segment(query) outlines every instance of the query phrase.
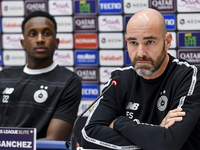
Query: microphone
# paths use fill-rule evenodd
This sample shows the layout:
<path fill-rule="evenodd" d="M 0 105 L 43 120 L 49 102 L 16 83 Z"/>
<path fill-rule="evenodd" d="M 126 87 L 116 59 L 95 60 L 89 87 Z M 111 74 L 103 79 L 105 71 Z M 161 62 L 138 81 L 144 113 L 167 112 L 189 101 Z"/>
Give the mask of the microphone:
<path fill-rule="evenodd" d="M 77 140 L 75 132 L 76 126 L 76 124 L 80 117 L 81 117 L 95 104 L 105 93 L 107 91 L 113 86 L 115 86 L 121 82 L 121 78 L 118 76 L 116 76 L 112 78 L 112 82 L 111 83 L 94 102 L 90 105 L 89 106 L 84 112 L 80 114 L 81 115 L 77 117 L 74 123 L 72 131 L 71 140 L 71 150 L 76 150 L 77 144 Z"/>

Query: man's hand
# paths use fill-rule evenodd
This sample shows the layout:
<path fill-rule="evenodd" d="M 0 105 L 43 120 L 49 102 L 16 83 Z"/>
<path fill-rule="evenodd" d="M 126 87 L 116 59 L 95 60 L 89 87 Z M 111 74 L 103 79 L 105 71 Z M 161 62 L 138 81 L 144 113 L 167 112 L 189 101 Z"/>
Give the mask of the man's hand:
<path fill-rule="evenodd" d="M 116 120 L 116 119 L 108 126 L 113 129 L 114 123 Z"/>
<path fill-rule="evenodd" d="M 177 108 L 175 109 L 168 112 L 168 113 L 162 121 L 160 125 L 162 127 L 168 128 L 168 127 L 172 126 L 175 122 L 179 122 L 182 121 L 184 115 L 185 117 L 186 113 L 184 112 L 182 112 L 182 108 Z"/>

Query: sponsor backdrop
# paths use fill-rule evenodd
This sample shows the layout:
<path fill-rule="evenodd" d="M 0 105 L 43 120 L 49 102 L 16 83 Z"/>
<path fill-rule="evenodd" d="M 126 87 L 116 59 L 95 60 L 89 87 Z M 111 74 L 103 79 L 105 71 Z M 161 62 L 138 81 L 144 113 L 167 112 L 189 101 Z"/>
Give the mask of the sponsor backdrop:
<path fill-rule="evenodd" d="M 79 109 L 79 114 L 84 111 L 93 100 L 97 98 L 104 84 L 109 78 L 112 70 L 118 67 L 130 66 L 130 62 L 128 56 L 126 44 L 124 36 L 127 23 L 131 16 L 138 11 L 144 8 L 152 8 L 161 12 L 165 18 L 167 30 L 172 33 L 173 37 L 172 43 L 168 52 L 172 55 L 178 58 L 185 59 L 194 64 L 200 65 L 200 0 L 0 0 L 1 4 L 0 19 L 0 30 L 1 34 L 0 38 L 0 63 L 1 69 L 11 66 L 21 65 L 25 65 L 27 61 L 26 53 L 22 48 L 20 41 L 23 36 L 21 30 L 21 23 L 25 16 L 31 12 L 37 10 L 47 11 L 54 16 L 57 22 L 58 28 L 57 36 L 60 40 L 59 46 L 54 55 L 54 59 L 59 65 L 64 66 L 77 73 L 81 78 L 83 83 L 82 94 L 82 100 Z M 84 115 L 88 116 L 89 112 Z"/>

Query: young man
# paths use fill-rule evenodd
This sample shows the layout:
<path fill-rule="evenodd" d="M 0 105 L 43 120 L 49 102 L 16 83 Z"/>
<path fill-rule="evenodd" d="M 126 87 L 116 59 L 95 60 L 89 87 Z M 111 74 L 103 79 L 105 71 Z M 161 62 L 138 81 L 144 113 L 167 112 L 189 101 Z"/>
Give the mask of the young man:
<path fill-rule="evenodd" d="M 58 48 L 59 41 L 56 37 L 57 27 L 54 18 L 46 12 L 36 11 L 27 16 L 22 23 L 22 29 L 24 38 L 21 42 L 23 48 L 27 53 L 28 62 L 27 65 L 19 67 L 12 67 L 8 69 L 5 69 L 0 72 L 0 95 L 1 99 L 0 104 L 0 127 L 26 127 L 37 128 L 37 139 L 52 140 L 67 140 L 71 133 L 74 121 L 75 121 L 81 97 L 81 92 L 82 86 L 80 78 L 74 73 L 64 67 L 58 66 L 53 60 L 54 51 Z"/>
<path fill-rule="evenodd" d="M 171 33 L 167 33 L 165 21 L 162 15 L 158 11 L 151 9 L 144 9 L 132 16 L 127 25 L 127 32 L 125 37 L 127 42 L 128 51 L 132 66 L 116 70 L 112 72 L 111 77 L 120 76 L 122 80 L 120 84 L 108 90 L 92 111 L 85 126 L 82 131 L 83 137 L 82 147 L 87 148 L 116 149 L 130 149 L 153 150 L 199 150 L 200 146 L 200 86 L 200 76 L 197 67 L 185 61 L 181 61 L 167 54 L 167 50 L 170 46 L 172 38 Z M 110 80 L 105 86 L 105 90 L 110 83 Z"/>

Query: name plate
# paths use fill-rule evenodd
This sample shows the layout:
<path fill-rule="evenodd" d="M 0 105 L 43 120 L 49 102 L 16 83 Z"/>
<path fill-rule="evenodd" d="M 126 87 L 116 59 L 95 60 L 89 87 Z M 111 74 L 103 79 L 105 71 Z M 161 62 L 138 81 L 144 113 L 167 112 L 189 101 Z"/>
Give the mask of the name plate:
<path fill-rule="evenodd" d="M 36 128 L 20 128 L 4 127 L 0 127 L 0 149 L 7 150 L 36 150 Z"/>

